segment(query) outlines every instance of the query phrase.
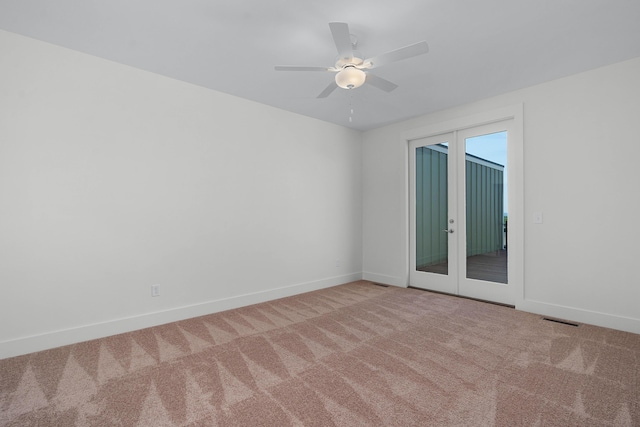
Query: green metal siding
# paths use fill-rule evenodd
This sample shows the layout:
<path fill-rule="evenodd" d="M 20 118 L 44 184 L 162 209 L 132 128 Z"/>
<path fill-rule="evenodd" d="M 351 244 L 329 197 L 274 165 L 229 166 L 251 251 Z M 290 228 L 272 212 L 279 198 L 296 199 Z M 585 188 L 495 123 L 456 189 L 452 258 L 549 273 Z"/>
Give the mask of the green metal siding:
<path fill-rule="evenodd" d="M 503 218 L 504 214 L 503 203 L 504 171 L 477 163 L 467 158 L 466 165 L 466 228 L 467 257 L 499 250 L 503 248 Z"/>
<path fill-rule="evenodd" d="M 442 232 L 447 223 L 447 154 L 425 147 L 418 147 L 416 151 L 416 261 L 417 267 L 441 263 L 447 260 L 448 246 L 448 239 L 446 233 Z"/>
<path fill-rule="evenodd" d="M 442 231 L 448 227 L 447 178 L 447 155 L 445 146 L 434 146 L 432 147 L 417 147 L 416 152 L 416 267 L 421 267 L 441 263 L 447 260 L 448 244 L 448 234 Z M 503 198 L 504 176 L 503 167 L 468 155 L 465 163 L 466 197 L 467 257 L 498 250 L 503 248 Z"/>

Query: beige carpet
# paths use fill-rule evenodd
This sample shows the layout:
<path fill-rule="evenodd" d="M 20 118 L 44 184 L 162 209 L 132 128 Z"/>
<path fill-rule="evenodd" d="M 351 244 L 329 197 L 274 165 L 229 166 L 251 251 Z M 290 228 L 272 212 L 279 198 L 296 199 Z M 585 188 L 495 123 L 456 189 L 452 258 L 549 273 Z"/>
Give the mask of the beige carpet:
<path fill-rule="evenodd" d="M 290 425 L 345 426 L 521 426 L 640 426 L 640 335 L 585 325 L 577 327 L 544 321 L 541 317 L 504 307 L 411 289 L 383 288 L 363 281 L 315 292 L 130 333 L 0 361 L 0 426 L 286 426 Z"/>

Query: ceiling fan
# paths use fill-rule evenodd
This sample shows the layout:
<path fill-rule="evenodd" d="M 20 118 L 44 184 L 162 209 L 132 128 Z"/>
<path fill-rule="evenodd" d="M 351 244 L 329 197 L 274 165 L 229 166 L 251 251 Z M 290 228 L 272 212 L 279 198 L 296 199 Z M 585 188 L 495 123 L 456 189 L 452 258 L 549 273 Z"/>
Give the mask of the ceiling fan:
<path fill-rule="evenodd" d="M 348 24 L 340 22 L 330 22 L 329 26 L 339 55 L 335 65 L 331 67 L 287 66 L 276 66 L 275 71 L 320 71 L 336 73 L 334 80 L 316 98 L 326 98 L 338 87 L 345 89 L 354 89 L 367 83 L 384 91 L 390 92 L 398 87 L 396 84 L 368 72 L 368 70 L 423 54 L 428 53 L 428 44 L 423 41 L 401 48 L 387 52 L 375 57 L 366 59 L 354 49 L 358 41 L 350 34 Z"/>

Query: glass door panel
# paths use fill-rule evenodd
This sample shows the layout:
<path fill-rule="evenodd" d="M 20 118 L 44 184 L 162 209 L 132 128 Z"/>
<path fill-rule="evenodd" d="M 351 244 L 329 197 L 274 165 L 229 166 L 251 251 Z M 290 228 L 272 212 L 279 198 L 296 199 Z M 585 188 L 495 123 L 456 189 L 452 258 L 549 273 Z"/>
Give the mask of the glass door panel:
<path fill-rule="evenodd" d="M 507 137 L 506 131 L 465 138 L 465 174 L 466 226 L 466 278 L 508 284 L 506 235 L 507 219 L 507 189 L 506 185 Z"/>
<path fill-rule="evenodd" d="M 410 281 L 412 285 L 442 292 L 453 293 L 457 292 L 457 269 L 455 229 L 456 207 L 455 164 L 454 157 L 448 153 L 453 134 L 444 134 L 410 142 L 410 189 L 411 193 L 410 220 L 411 224 L 410 247 Z"/>
<path fill-rule="evenodd" d="M 447 163 L 448 157 L 446 144 L 437 144 L 436 145 L 417 147 L 415 152 L 416 162 L 416 269 L 420 271 L 429 272 L 437 274 L 448 274 L 448 235 L 444 231 L 448 226 L 448 194 Z"/>

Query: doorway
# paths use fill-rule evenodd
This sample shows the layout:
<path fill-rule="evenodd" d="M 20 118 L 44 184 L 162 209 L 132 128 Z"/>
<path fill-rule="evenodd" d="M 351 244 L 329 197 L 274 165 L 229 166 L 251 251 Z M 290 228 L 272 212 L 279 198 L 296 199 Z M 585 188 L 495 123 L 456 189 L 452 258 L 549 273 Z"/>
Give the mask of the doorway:
<path fill-rule="evenodd" d="M 514 288 L 511 284 L 509 266 L 509 177 L 508 156 L 513 120 L 501 121 L 462 129 L 409 141 L 410 191 L 410 285 L 415 287 L 513 305 L 515 301 Z"/>

